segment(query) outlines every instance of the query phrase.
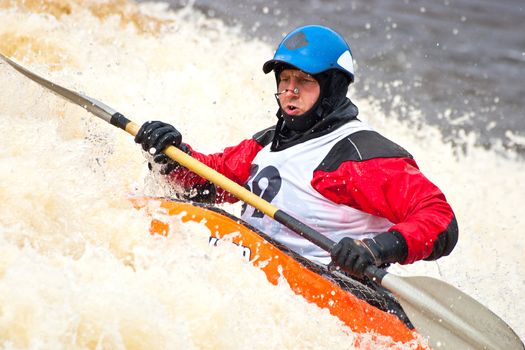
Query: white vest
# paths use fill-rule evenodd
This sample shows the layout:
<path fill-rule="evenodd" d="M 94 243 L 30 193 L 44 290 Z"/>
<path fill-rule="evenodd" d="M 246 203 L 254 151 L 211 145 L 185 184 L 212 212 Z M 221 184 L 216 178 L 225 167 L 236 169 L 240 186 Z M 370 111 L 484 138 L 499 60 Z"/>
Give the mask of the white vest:
<path fill-rule="evenodd" d="M 369 214 L 345 205 L 340 205 L 333 202 L 324 197 L 312 187 L 311 182 L 313 173 L 335 144 L 349 135 L 358 131 L 371 129 L 367 124 L 358 120 L 354 120 L 326 135 L 321 136 L 277 152 L 270 152 L 270 145 L 263 148 L 257 155 L 253 161 L 251 174 L 247 184 L 252 192 L 267 200 L 273 205 L 311 227 L 336 242 L 345 237 L 351 237 L 355 239 L 370 238 L 394 225 L 386 219 Z M 242 215 L 242 219 L 299 254 L 310 260 L 327 265 L 330 261 L 330 254 L 289 229 L 248 205 Z"/>

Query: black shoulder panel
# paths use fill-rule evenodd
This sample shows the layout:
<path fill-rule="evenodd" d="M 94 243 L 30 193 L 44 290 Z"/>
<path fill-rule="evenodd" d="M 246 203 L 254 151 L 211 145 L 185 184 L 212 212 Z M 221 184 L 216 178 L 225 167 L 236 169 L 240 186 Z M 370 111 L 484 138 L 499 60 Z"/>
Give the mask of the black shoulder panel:
<path fill-rule="evenodd" d="M 252 138 L 259 144 L 264 147 L 271 143 L 274 137 L 275 133 L 275 125 L 260 131 L 255 134 L 254 134 Z"/>
<path fill-rule="evenodd" d="M 344 161 L 364 161 L 377 158 L 412 158 L 411 154 L 400 146 L 374 131 L 366 130 L 362 130 L 352 134 L 338 142 L 334 146 L 320 164 L 316 170 L 328 171 L 335 171 Z"/>

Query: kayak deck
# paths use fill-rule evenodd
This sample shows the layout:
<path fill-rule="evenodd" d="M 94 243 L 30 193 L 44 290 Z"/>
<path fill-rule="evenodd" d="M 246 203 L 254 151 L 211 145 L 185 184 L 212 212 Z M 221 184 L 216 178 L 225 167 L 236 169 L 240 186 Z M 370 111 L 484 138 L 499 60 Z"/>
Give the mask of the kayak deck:
<path fill-rule="evenodd" d="M 288 282 L 293 291 L 321 308 L 328 309 L 331 314 L 337 317 L 342 321 L 354 332 L 362 333 L 373 332 L 390 337 L 395 341 L 407 342 L 416 339 L 417 333 L 409 328 L 396 316 L 381 310 L 340 287 L 348 284 L 352 280 L 346 277 L 346 283 L 339 281 L 325 269 L 302 258 L 285 247 L 273 241 L 263 233 L 256 230 L 232 215 L 214 207 L 200 204 L 157 198 L 135 198 L 131 200 L 137 208 L 143 208 L 152 216 L 156 211 L 169 216 L 178 215 L 183 222 L 191 221 L 205 224 L 211 233 L 210 243 L 215 244 L 225 236 L 234 243 L 242 247 L 242 254 L 248 260 L 263 271 L 270 282 L 276 285 L 283 276 Z M 169 223 L 153 218 L 150 227 L 150 232 L 154 234 L 167 235 L 169 231 Z"/>

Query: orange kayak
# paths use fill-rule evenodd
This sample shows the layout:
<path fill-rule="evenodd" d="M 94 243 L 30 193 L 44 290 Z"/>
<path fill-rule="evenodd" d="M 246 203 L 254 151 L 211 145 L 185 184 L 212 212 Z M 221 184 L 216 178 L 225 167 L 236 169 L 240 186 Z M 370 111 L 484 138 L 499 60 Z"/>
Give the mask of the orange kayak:
<path fill-rule="evenodd" d="M 253 264 L 264 271 L 269 281 L 274 284 L 278 283 L 279 278 L 284 277 L 294 292 L 322 308 L 328 309 L 330 313 L 344 322 L 353 332 L 362 333 L 374 332 L 380 335 L 388 336 L 397 342 L 408 342 L 418 339 L 418 335 L 397 317 L 378 308 L 359 298 L 344 288 L 345 283 L 339 283 L 326 269 L 324 270 L 273 241 L 263 233 L 251 228 L 239 219 L 213 206 L 158 198 L 135 198 L 131 200 L 137 208 L 145 209 L 148 214 L 153 216 L 156 212 L 169 215 L 177 215 L 184 221 L 203 222 L 211 232 L 210 243 L 215 244 L 227 234 L 229 240 L 241 247 L 242 255 Z M 150 233 L 166 235 L 169 231 L 168 223 L 155 218 L 151 220 Z M 423 344 L 420 349 L 427 348 Z"/>

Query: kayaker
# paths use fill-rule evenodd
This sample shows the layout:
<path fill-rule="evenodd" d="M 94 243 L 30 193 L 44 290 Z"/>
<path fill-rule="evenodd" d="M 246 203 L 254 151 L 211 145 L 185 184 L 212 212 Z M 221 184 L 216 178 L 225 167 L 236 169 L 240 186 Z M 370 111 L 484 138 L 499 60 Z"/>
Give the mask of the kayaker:
<path fill-rule="evenodd" d="M 225 148 L 221 153 L 204 155 L 182 141 L 181 133 L 173 126 L 160 121 L 148 121 L 140 129 L 134 140 L 153 156 L 153 165 L 173 183 L 187 190 L 189 199 L 219 202 L 236 202 L 235 197 L 181 166 L 159 152 L 169 145 L 177 147 L 293 216 L 338 243 L 329 254 L 249 205 L 243 209 L 242 219 L 313 262 L 324 264 L 334 263 L 356 278 L 362 279 L 364 271 L 368 265 L 384 266 L 393 263 L 409 264 L 419 260 L 434 260 L 451 253 L 458 239 L 458 228 L 454 213 L 440 189 L 422 174 L 412 156 L 404 149 L 376 132 L 366 123 L 358 119 L 358 109 L 347 96 L 348 87 L 354 80 L 354 68 L 351 50 L 342 36 L 329 28 L 317 25 L 310 25 L 296 29 L 288 34 L 277 47 L 274 57 L 263 65 L 264 73 L 274 72 L 277 85 L 277 123 L 232 147 Z"/>

